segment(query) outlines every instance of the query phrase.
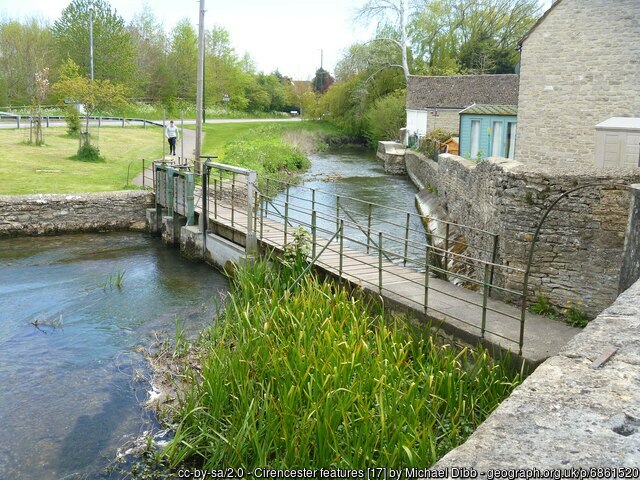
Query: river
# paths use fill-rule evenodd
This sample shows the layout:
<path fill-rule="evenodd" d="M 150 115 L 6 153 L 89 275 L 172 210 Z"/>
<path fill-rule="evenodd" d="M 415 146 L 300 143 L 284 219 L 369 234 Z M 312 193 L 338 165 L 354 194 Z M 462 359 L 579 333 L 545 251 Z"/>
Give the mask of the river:
<path fill-rule="evenodd" d="M 156 337 L 173 339 L 176 329 L 176 320 L 180 319 L 188 330 L 195 331 L 212 318 L 216 299 L 228 289 L 228 280 L 214 269 L 184 261 L 177 250 L 164 247 L 159 240 L 142 234 L 120 233 L 10 239 L 0 241 L 0 438 L 0 479 L 26 479 L 95 478 L 115 457 L 117 448 L 145 431 L 156 428 L 153 418 L 139 404 L 147 398 L 149 372 L 141 351 L 151 345 Z M 125 272 L 121 287 L 116 286 L 118 272 Z"/>
<path fill-rule="evenodd" d="M 178 250 L 164 247 L 159 240 L 143 234 L 113 233 L 0 240 L 0 455 L 0 479 L 22 479 L 101 478 L 120 446 L 144 433 L 159 428 L 153 417 L 140 406 L 149 396 L 148 369 L 143 353 L 158 338 L 173 339 L 178 318 L 191 334 L 213 319 L 216 300 L 228 289 L 228 280 L 214 269 L 181 259 Z M 357 198 L 414 212 L 415 189 L 407 178 L 387 175 L 374 155 L 355 150 L 314 154 L 311 168 L 304 176 L 304 186 L 335 195 Z M 381 209 L 375 213 L 376 221 L 404 223 L 395 211 Z M 350 211 L 366 218 L 366 206 L 344 200 Z M 412 220 L 412 228 L 422 228 L 417 217 Z M 118 287 L 118 274 L 124 273 L 122 284 Z M 334 209 L 327 195 L 328 212 Z"/>

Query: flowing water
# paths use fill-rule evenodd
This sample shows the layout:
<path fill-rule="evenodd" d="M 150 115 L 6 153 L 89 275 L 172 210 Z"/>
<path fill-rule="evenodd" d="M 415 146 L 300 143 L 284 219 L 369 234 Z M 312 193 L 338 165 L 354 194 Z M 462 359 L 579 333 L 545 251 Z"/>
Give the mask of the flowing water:
<path fill-rule="evenodd" d="M 176 319 L 180 319 L 186 328 L 194 331 L 213 318 L 215 300 L 229 288 L 226 278 L 208 266 L 194 264 L 181 259 L 178 251 L 163 246 L 158 239 L 139 234 L 94 234 L 0 240 L 0 458 L 0 479 L 24 479 L 97 478 L 115 455 L 118 447 L 147 430 L 155 427 L 152 416 L 139 405 L 148 395 L 147 368 L 141 350 L 152 344 L 157 333 L 163 338 L 173 339 L 176 329 Z M 125 272 L 121 288 L 116 285 L 118 272 Z"/>
<path fill-rule="evenodd" d="M 303 184 L 289 189 L 289 215 L 294 221 L 308 225 L 311 221 L 312 189 L 315 189 L 315 207 L 318 213 L 317 224 L 319 229 L 323 229 L 322 236 L 329 238 L 336 230 L 337 197 L 340 197 L 339 217 L 345 222 L 345 236 L 353 241 L 346 240 L 345 244 L 359 250 L 365 250 L 367 245 L 369 208 L 366 202 L 376 204 L 371 208 L 370 247 L 373 255 L 378 241 L 378 232 L 383 231 L 383 250 L 393 252 L 398 255 L 388 257 L 397 263 L 404 254 L 407 222 L 407 213 L 410 213 L 407 249 L 408 257 L 423 262 L 424 255 L 425 231 L 415 205 L 416 188 L 407 176 L 398 176 L 385 173 L 383 164 L 376 160 L 374 153 L 356 149 L 342 149 L 331 152 L 312 155 L 312 168 L 302 176 Z M 284 212 L 282 206 L 286 200 L 286 192 L 277 195 L 275 204 L 278 209 L 281 222 Z M 271 206 L 270 217 L 276 218 L 275 210 Z"/>
<path fill-rule="evenodd" d="M 139 406 L 149 396 L 148 369 L 142 353 L 156 338 L 173 339 L 178 318 L 193 333 L 213 318 L 215 301 L 228 289 L 228 281 L 212 268 L 181 259 L 177 250 L 163 246 L 158 239 L 139 234 L 117 233 L 0 240 L 0 432 L 0 479 L 17 479 L 103 478 L 105 468 L 115 457 L 117 449 L 146 430 L 157 428 L 152 415 Z M 374 155 L 356 151 L 342 150 L 338 153 L 325 153 L 312 156 L 313 166 L 304 176 L 304 187 L 318 189 L 318 199 L 327 213 L 335 210 L 335 195 L 356 198 L 413 212 L 415 189 L 407 178 L 387 175 Z M 404 214 L 375 207 L 372 230 L 394 223 L 397 235 L 404 236 Z M 342 198 L 341 204 L 366 225 L 367 206 Z M 411 220 L 412 238 L 423 241 L 422 227 L 416 215 Z M 118 287 L 118 273 L 124 275 L 122 285 Z"/>

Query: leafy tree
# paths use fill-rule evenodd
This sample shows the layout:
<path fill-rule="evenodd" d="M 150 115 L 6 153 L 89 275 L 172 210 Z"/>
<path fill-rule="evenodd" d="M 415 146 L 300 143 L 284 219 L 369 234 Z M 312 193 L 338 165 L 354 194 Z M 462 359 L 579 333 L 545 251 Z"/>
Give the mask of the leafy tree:
<path fill-rule="evenodd" d="M 365 125 L 364 135 L 368 143 L 372 147 L 376 147 L 380 140 L 395 139 L 399 137 L 399 131 L 405 124 L 406 112 L 405 114 L 406 96 L 404 89 L 379 97 L 367 111 L 365 115 Z"/>
<path fill-rule="evenodd" d="M 24 22 L 10 21 L 0 24 L 0 97 L 2 106 L 8 103 L 28 104 L 35 93 L 36 89 L 34 73 L 56 63 L 56 56 L 51 47 L 51 36 L 47 24 L 35 19 Z"/>
<path fill-rule="evenodd" d="M 171 36 L 171 44 L 168 63 L 170 70 L 170 74 L 175 78 L 176 84 L 176 95 L 181 98 L 195 100 L 198 58 L 198 37 L 196 31 L 186 18 L 178 22 L 172 31 Z"/>
<path fill-rule="evenodd" d="M 167 61 L 167 50 L 168 40 L 162 24 L 157 21 L 150 8 L 145 7 L 141 12 L 137 13 L 127 27 L 133 43 L 135 55 L 134 60 L 136 73 L 133 87 L 136 94 L 155 100 L 164 100 L 175 94 L 175 85 L 169 72 Z"/>
<path fill-rule="evenodd" d="M 330 73 L 322 68 L 320 68 L 316 71 L 312 84 L 315 91 L 324 94 L 334 82 L 334 78 L 330 74 Z"/>
<path fill-rule="evenodd" d="M 109 3 L 104 0 L 73 0 L 62 12 L 61 17 L 54 22 L 51 30 L 61 58 L 71 58 L 80 68 L 81 74 L 90 75 L 90 49 L 89 26 L 90 8 L 92 9 L 93 27 L 94 62 L 94 78 L 100 80 L 110 80 L 117 83 L 131 84 L 136 73 L 134 58 L 134 45 L 130 33 L 126 28 L 124 20 L 116 12 L 111 10 Z"/>
<path fill-rule="evenodd" d="M 58 82 L 53 85 L 52 89 L 61 97 L 82 105 L 85 112 L 85 126 L 87 134 L 83 143 L 90 143 L 88 132 L 89 130 L 89 117 L 101 110 L 109 108 L 116 108 L 125 107 L 127 104 L 128 89 L 122 85 L 115 84 L 108 80 L 96 80 L 92 81 L 85 77 L 73 73 L 79 69 L 74 68 L 71 59 L 66 65 L 65 73 Z"/>
<path fill-rule="evenodd" d="M 398 35 L 382 36 L 377 37 L 372 41 L 377 41 L 386 42 L 396 46 L 399 50 L 401 55 L 401 65 L 388 65 L 391 66 L 399 66 L 402 70 L 406 80 L 410 74 L 408 53 L 409 49 L 408 32 L 408 21 L 410 12 L 409 0 L 367 0 L 363 7 L 360 8 L 357 14 L 357 18 L 365 23 L 369 23 L 374 20 L 378 21 L 379 30 L 383 27 L 389 27 L 382 29 L 394 32 Z"/>

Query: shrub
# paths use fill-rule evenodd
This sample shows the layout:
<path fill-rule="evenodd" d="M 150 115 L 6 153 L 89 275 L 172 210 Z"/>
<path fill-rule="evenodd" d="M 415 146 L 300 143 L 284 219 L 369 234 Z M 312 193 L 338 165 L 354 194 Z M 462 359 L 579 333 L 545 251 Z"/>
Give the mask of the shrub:
<path fill-rule="evenodd" d="M 72 159 L 81 161 L 86 162 L 103 162 L 106 160 L 100 154 L 99 148 L 95 146 L 88 142 L 85 142 L 79 149 L 76 155 Z"/>
<path fill-rule="evenodd" d="M 67 124 L 67 133 L 71 136 L 79 134 L 81 126 L 81 122 L 80 118 L 79 113 L 76 107 L 72 105 L 68 105 L 66 109 L 66 113 L 65 120 Z"/>
<path fill-rule="evenodd" d="M 368 143 L 372 147 L 376 147 L 379 141 L 384 140 L 395 140 L 399 139 L 399 131 L 405 125 L 406 117 L 406 95 L 404 89 L 384 96 L 376 100 L 373 104 L 367 111 L 365 115 L 365 124 L 364 135 Z"/>

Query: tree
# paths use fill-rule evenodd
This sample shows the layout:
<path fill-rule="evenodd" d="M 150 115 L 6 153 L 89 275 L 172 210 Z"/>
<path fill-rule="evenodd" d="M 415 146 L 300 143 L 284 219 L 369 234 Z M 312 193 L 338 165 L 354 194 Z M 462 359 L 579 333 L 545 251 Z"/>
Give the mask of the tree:
<path fill-rule="evenodd" d="M 85 140 L 80 144 L 82 149 L 82 143 L 90 143 L 90 139 L 88 134 L 89 128 L 89 117 L 101 110 L 109 108 L 119 108 L 127 105 L 128 89 L 122 85 L 115 84 L 108 80 L 91 80 L 75 73 L 79 70 L 78 66 L 74 66 L 73 61 L 69 60 L 66 65 L 63 75 L 59 81 L 53 85 L 52 89 L 63 98 L 82 105 L 85 113 L 86 129 Z"/>
<path fill-rule="evenodd" d="M 1 89 L 0 94 L 1 104 L 14 103 L 25 105 L 29 103 L 36 91 L 34 72 L 41 71 L 44 67 L 56 65 L 56 56 L 51 47 L 51 37 L 48 25 L 32 18 L 24 23 L 10 21 L 0 24 L 0 85 Z"/>
<path fill-rule="evenodd" d="M 322 94 L 326 93 L 329 88 L 335 81 L 328 71 L 324 70 L 321 66 L 316 72 L 312 83 L 314 91 Z"/>
<path fill-rule="evenodd" d="M 35 73 L 35 82 L 36 88 L 32 99 L 31 112 L 31 121 L 32 127 L 30 130 L 30 139 L 29 143 L 34 143 L 37 145 L 43 145 L 44 143 L 42 124 L 42 112 L 41 107 L 50 87 L 48 78 L 49 68 L 45 68 L 40 71 Z M 35 126 L 35 143 L 33 140 L 33 126 Z"/>
<path fill-rule="evenodd" d="M 195 100 L 198 59 L 198 37 L 196 31 L 186 18 L 179 21 L 171 32 L 171 46 L 169 56 L 169 62 L 170 74 L 175 78 L 176 86 L 176 95 L 181 98 Z"/>
<path fill-rule="evenodd" d="M 127 27 L 133 43 L 135 55 L 134 60 L 136 72 L 134 86 L 137 94 L 155 100 L 163 100 L 174 93 L 172 78 L 169 74 L 167 62 L 167 48 L 168 40 L 162 24 L 157 21 L 150 9 L 146 7 L 142 12 L 137 13 Z"/>
<path fill-rule="evenodd" d="M 408 52 L 409 48 L 408 37 L 409 0 L 368 0 L 363 7 L 360 8 L 357 14 L 357 18 L 367 24 L 376 19 L 379 26 L 389 26 L 391 30 L 398 33 L 399 38 L 395 38 L 394 36 L 378 37 L 372 41 L 381 41 L 390 43 L 394 45 L 400 50 L 401 56 L 401 65 L 389 65 L 386 67 L 401 67 L 406 81 L 410 74 L 408 59 Z"/>
<path fill-rule="evenodd" d="M 93 12 L 94 78 L 101 80 L 110 80 L 117 83 L 131 84 L 135 75 L 134 48 L 130 33 L 126 28 L 124 21 L 116 12 L 112 12 L 110 5 L 104 0 L 73 0 L 62 12 L 61 17 L 54 22 L 51 30 L 61 58 L 71 58 L 80 68 L 81 74 L 90 75 L 90 60 L 89 9 Z"/>

